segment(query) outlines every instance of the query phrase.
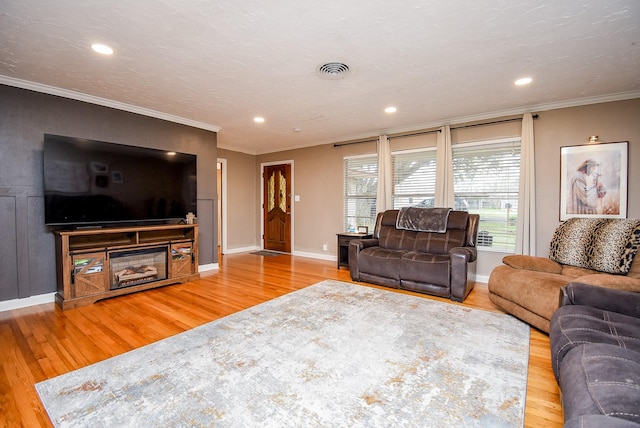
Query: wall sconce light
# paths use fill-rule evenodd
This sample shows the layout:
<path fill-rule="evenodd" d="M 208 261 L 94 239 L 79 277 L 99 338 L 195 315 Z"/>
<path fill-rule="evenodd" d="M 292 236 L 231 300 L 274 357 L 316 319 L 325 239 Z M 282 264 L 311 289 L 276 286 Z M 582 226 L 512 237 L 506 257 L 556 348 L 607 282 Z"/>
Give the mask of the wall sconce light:
<path fill-rule="evenodd" d="M 595 135 L 589 137 L 589 142 L 592 143 L 598 142 L 599 137 Z"/>

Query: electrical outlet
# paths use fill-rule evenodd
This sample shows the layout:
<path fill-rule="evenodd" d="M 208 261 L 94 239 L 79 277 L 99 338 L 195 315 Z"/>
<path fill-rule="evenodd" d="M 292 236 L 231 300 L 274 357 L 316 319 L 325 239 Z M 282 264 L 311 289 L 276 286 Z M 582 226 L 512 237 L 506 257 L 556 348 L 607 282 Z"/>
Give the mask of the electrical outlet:
<path fill-rule="evenodd" d="M 328 252 L 328 245 L 327 243 L 323 243 L 322 248 L 322 250 L 326 252 L 327 250 Z"/>

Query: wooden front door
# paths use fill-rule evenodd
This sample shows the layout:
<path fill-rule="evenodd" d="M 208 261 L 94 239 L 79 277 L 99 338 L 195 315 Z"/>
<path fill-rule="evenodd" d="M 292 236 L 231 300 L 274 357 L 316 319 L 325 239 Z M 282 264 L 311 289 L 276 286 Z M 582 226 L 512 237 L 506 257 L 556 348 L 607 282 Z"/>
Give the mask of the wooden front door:
<path fill-rule="evenodd" d="M 264 249 L 291 253 L 291 164 L 282 164 L 278 165 L 265 166 L 263 172 L 264 204 L 263 208 L 264 218 Z"/>

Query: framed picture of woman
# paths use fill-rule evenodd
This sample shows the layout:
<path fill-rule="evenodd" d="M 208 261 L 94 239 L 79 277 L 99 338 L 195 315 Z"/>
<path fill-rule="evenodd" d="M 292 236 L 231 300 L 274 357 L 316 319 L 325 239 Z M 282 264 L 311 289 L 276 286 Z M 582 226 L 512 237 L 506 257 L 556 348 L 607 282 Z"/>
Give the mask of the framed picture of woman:
<path fill-rule="evenodd" d="M 628 148 L 628 142 L 615 142 L 561 147 L 560 196 L 560 221 L 573 217 L 616 218 L 626 218 L 627 214 Z"/>

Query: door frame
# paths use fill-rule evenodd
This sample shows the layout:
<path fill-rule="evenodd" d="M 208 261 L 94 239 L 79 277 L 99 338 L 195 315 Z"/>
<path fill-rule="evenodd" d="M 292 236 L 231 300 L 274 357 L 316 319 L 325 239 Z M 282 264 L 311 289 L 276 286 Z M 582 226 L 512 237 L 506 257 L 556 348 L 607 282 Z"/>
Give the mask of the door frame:
<path fill-rule="evenodd" d="M 295 217 L 294 213 L 295 205 L 294 197 L 295 193 L 294 180 L 295 175 L 294 170 L 294 160 L 284 160 L 282 161 L 278 161 L 264 162 L 260 164 L 259 174 L 258 174 L 260 182 L 260 196 L 259 213 L 258 213 L 260 220 L 260 243 L 259 248 L 264 251 L 264 232 L 265 228 L 264 219 L 264 206 L 265 202 L 264 197 L 264 179 L 263 175 L 265 166 L 282 165 L 286 164 L 290 165 L 291 173 L 291 207 L 290 222 L 291 250 L 291 254 L 293 254 L 295 249 L 294 247 L 295 239 L 294 234 L 295 226 L 294 228 Z"/>
<path fill-rule="evenodd" d="M 220 247 L 221 254 L 228 254 L 227 239 L 227 165 L 227 158 L 217 158 L 217 163 L 221 164 L 221 193 L 220 198 L 222 207 L 218 206 L 217 209 L 220 214 L 221 228 L 221 236 L 217 237 L 221 244 Z M 215 251 L 217 251 L 217 243 L 215 243 Z"/>

